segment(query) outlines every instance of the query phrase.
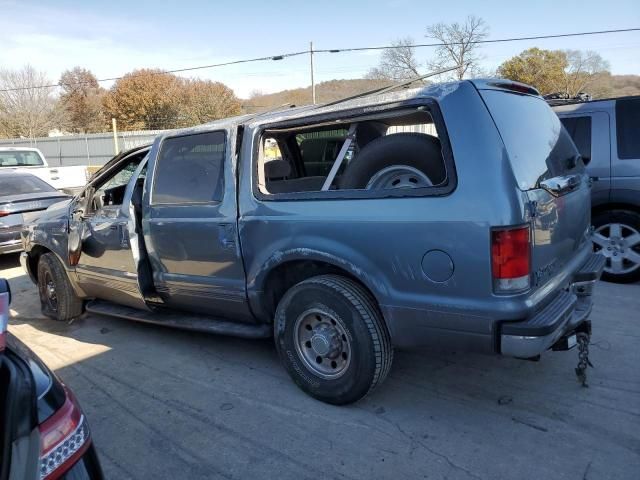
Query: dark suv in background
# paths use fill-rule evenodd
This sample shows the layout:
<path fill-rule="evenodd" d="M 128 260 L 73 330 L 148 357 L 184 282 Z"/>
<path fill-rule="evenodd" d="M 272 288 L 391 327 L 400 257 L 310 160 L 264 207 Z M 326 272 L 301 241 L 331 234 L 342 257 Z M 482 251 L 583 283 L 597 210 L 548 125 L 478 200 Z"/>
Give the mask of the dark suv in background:
<path fill-rule="evenodd" d="M 629 282 L 640 280 L 640 96 L 590 101 L 572 100 L 549 100 L 551 105 L 572 137 L 586 164 L 592 183 L 592 219 L 595 230 L 593 238 L 595 250 L 601 252 L 607 259 L 603 278 L 610 281 Z"/>

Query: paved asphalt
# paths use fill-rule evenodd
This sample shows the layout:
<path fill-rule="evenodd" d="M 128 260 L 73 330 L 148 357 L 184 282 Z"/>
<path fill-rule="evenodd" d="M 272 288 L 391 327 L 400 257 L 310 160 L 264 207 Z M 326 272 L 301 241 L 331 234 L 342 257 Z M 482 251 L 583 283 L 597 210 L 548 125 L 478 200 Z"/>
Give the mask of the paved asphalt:
<path fill-rule="evenodd" d="M 595 369 L 589 370 L 590 388 L 582 388 L 575 379 L 576 351 L 547 353 L 539 363 L 452 352 L 398 352 L 389 378 L 376 392 L 354 406 L 335 407 L 319 403 L 298 390 L 280 366 L 271 341 L 251 341 L 190 333 L 92 315 L 70 324 L 55 323 L 40 316 L 36 289 L 20 269 L 16 255 L 0 257 L 0 275 L 9 278 L 14 294 L 10 330 L 32 348 L 72 387 L 86 412 L 107 479 L 237 478 L 320 479 L 330 478 L 529 479 L 640 479 L 640 298 L 640 284 L 620 285 L 601 283 L 597 286 L 591 354 Z"/>

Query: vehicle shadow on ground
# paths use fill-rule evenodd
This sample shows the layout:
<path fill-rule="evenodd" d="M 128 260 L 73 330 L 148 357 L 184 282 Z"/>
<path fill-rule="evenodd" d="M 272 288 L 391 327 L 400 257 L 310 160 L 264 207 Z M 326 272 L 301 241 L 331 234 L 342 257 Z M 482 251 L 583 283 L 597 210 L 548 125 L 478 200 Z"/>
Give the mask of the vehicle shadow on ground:
<path fill-rule="evenodd" d="M 640 376 L 638 372 L 640 325 L 630 321 L 637 312 L 638 287 L 600 284 L 593 319 L 607 326 L 596 326 L 591 356 L 597 368 L 590 371 L 590 388 L 581 388 L 574 375 L 577 352 L 549 353 L 538 363 L 488 356 L 441 351 L 397 352 L 390 376 L 375 392 L 353 406 L 335 407 L 317 402 L 300 391 L 282 369 L 271 341 L 256 341 L 200 334 L 94 315 L 88 315 L 67 325 L 42 318 L 35 288 L 24 274 L 11 278 L 14 297 L 10 330 L 36 351 L 74 390 L 87 414 L 108 478 L 205 478 L 218 477 L 293 478 L 415 478 L 428 472 L 429 478 L 508 478 L 517 470 L 521 478 L 599 478 L 608 477 L 631 478 L 640 466 L 640 435 L 635 427 L 640 417 Z"/>
<path fill-rule="evenodd" d="M 0 255 L 0 270 L 16 268 L 20 267 L 19 257 L 20 253 L 14 253 L 8 254 Z"/>

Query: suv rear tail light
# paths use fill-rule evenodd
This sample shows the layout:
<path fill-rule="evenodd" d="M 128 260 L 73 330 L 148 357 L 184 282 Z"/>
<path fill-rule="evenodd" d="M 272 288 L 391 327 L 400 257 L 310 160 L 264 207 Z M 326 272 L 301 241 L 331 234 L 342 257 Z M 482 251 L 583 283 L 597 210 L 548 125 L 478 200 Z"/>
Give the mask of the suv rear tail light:
<path fill-rule="evenodd" d="M 40 480 L 55 480 L 68 471 L 85 452 L 90 444 L 90 432 L 85 418 L 73 395 L 69 390 L 65 389 L 67 397 L 62 407 L 39 426 L 41 442 L 40 465 Z"/>
<path fill-rule="evenodd" d="M 531 260 L 531 247 L 530 230 L 528 226 L 509 229 L 493 230 L 491 234 L 491 249 L 494 290 L 498 293 L 506 293 L 527 290 L 530 286 Z"/>
<path fill-rule="evenodd" d="M 11 294 L 8 282 L 4 279 L 0 279 L 0 352 L 4 350 L 6 346 L 6 334 L 8 326 L 9 313 L 9 307 L 11 298 Z"/>

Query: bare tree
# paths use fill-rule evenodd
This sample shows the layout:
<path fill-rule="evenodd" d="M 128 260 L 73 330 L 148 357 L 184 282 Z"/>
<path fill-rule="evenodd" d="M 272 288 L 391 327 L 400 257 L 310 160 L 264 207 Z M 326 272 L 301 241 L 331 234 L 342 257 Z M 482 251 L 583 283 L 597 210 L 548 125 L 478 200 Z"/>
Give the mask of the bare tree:
<path fill-rule="evenodd" d="M 476 43 L 488 37 L 489 29 L 483 19 L 473 15 L 469 15 L 464 23 L 455 22 L 450 24 L 438 23 L 427 27 L 426 38 L 433 38 L 441 42 L 441 46 L 436 47 L 433 60 L 428 62 L 429 70 L 438 70 L 444 68 L 457 67 L 454 72 L 457 79 L 461 80 L 467 75 L 475 75 L 480 69 L 480 61 L 482 57 L 479 53 L 480 44 Z"/>
<path fill-rule="evenodd" d="M 105 92 L 100 86 L 94 74 L 88 70 L 80 67 L 76 67 L 71 70 L 65 71 L 58 82 L 61 88 L 60 105 L 65 112 L 66 128 L 75 133 L 92 133 L 104 131 L 108 123 L 103 112 L 102 102 Z"/>
<path fill-rule="evenodd" d="M 565 50 L 564 53 L 567 60 L 567 66 L 565 70 L 564 81 L 564 91 L 572 97 L 581 92 L 587 92 L 599 97 L 603 92 L 593 91 L 601 88 L 598 81 L 600 77 L 608 73 L 610 66 L 599 54 L 593 51 Z"/>
<path fill-rule="evenodd" d="M 370 79 L 381 79 L 393 81 L 401 81 L 406 80 L 420 76 L 419 67 L 419 63 L 415 56 L 415 48 L 411 46 L 415 43 L 411 37 L 397 40 L 392 43 L 393 48 L 384 50 L 382 54 L 380 62 L 378 66 L 370 70 L 366 77 Z"/>
<path fill-rule="evenodd" d="M 58 126 L 60 122 L 61 112 L 56 105 L 56 101 L 50 88 L 36 88 L 51 84 L 45 73 L 36 71 L 32 66 L 28 65 L 19 70 L 0 70 L 0 136 L 9 137 L 29 137 L 46 136 L 50 130 Z"/>

